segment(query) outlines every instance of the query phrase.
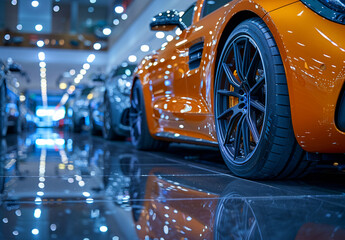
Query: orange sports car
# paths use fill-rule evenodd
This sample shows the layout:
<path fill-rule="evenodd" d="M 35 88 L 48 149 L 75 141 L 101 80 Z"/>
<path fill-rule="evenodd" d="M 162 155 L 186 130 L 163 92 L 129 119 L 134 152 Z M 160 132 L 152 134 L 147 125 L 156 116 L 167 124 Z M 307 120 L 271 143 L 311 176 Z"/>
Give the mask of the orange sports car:
<path fill-rule="evenodd" d="M 177 27 L 181 29 L 181 33 L 155 53 L 145 57 L 139 65 L 135 75 L 131 98 L 131 137 L 134 147 L 144 150 L 165 148 L 170 142 L 184 142 L 213 145 L 218 145 L 226 163 L 233 173 L 239 176 L 258 179 L 296 177 L 306 173 L 315 163 L 321 153 L 345 153 L 345 0 L 282 0 L 278 1 L 260 0 L 199 0 L 182 14 L 174 9 L 155 16 L 150 24 L 151 30 L 170 31 Z"/>

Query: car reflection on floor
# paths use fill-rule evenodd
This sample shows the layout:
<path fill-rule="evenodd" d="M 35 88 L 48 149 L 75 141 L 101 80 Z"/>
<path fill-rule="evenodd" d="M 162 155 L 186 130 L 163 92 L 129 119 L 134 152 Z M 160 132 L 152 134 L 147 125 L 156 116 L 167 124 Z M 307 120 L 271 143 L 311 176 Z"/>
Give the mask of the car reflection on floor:
<path fill-rule="evenodd" d="M 141 152 L 134 150 L 128 142 L 111 142 L 84 134 L 77 135 L 66 132 L 57 132 L 47 129 L 39 129 L 35 132 L 18 137 L 14 135 L 2 140 L 0 145 L 1 169 L 0 187 L 1 193 L 0 220 L 0 239 L 186 239 L 345 239 L 345 213 L 344 176 L 342 172 L 328 170 L 300 180 L 275 182 L 255 182 L 233 177 L 221 161 L 214 161 L 220 156 L 217 150 L 184 145 L 173 146 L 168 152 L 161 153 Z"/>

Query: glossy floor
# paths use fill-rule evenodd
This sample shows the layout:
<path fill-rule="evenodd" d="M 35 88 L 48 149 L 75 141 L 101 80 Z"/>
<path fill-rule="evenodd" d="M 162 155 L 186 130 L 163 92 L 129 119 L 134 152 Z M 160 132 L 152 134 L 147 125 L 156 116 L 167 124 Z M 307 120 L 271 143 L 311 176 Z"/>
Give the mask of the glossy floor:
<path fill-rule="evenodd" d="M 341 163 L 321 166 L 316 172 L 303 179 L 291 181 L 259 182 L 246 180 L 235 177 L 228 171 L 216 149 L 190 145 L 174 144 L 165 152 L 139 152 L 133 149 L 129 142 L 108 142 L 99 137 L 91 137 L 86 133 L 78 135 L 39 128 L 36 132 L 19 136 L 9 136 L 1 141 L 1 178 L 0 239 L 78 239 L 82 240 L 105 239 L 287 239 L 345 239 L 345 175 Z"/>

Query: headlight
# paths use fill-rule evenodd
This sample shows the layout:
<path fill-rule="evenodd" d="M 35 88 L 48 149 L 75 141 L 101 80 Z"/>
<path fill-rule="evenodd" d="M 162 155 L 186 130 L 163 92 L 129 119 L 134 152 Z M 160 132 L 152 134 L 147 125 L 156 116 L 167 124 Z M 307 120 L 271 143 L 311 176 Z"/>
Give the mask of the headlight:
<path fill-rule="evenodd" d="M 345 0 L 301 0 L 302 2 L 314 11 L 323 17 L 330 20 L 338 23 L 345 24 Z"/>
<path fill-rule="evenodd" d="M 117 83 L 117 87 L 119 91 L 123 94 L 128 95 L 130 95 L 131 89 L 131 87 L 132 83 L 124 78 L 118 78 Z"/>

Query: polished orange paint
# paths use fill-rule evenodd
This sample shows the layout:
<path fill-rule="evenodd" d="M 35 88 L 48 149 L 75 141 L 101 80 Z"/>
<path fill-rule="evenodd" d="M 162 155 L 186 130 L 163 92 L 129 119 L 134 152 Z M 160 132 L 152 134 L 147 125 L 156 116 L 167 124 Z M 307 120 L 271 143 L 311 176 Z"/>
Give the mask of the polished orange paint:
<path fill-rule="evenodd" d="M 150 131 L 153 137 L 163 139 L 155 135 L 162 133 L 170 133 L 177 137 L 183 136 L 195 140 L 200 143 L 217 144 L 214 116 L 213 95 L 213 87 L 217 58 L 221 52 L 223 42 L 229 35 L 228 29 L 232 29 L 242 21 L 255 16 L 262 18 L 270 29 L 276 41 L 282 57 L 287 77 L 293 124 L 295 135 L 301 147 L 310 152 L 339 153 L 345 153 L 345 133 L 338 130 L 335 125 L 335 109 L 345 78 L 345 26 L 322 18 L 299 1 L 283 0 L 279 1 L 257 0 L 234 0 L 202 19 L 201 14 L 204 0 L 198 0 L 192 25 L 156 53 L 145 57 L 139 66 L 135 76 L 135 80 L 140 80 L 143 87 L 147 118 Z M 200 67 L 190 71 L 188 64 L 188 49 L 194 44 L 201 41 L 205 43 Z M 177 138 L 170 141 L 182 141 Z"/>

